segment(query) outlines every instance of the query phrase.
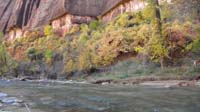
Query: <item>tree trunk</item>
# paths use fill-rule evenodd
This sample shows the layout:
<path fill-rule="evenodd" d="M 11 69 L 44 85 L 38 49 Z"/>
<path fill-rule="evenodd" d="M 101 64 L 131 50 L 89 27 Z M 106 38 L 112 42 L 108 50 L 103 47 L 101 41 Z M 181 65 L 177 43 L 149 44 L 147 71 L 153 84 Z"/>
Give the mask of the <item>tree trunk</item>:
<path fill-rule="evenodd" d="M 142 59 L 143 57 L 143 66 L 145 69 L 148 65 L 148 55 L 143 55 Z"/>
<path fill-rule="evenodd" d="M 159 6 L 160 8 L 159 3 L 159 1 L 157 0 L 153 0 L 153 2 L 155 6 L 155 10 L 156 18 L 159 20 L 161 20 L 161 16 Z"/>
<path fill-rule="evenodd" d="M 157 32 L 156 33 L 160 36 L 158 37 L 162 38 L 162 29 L 161 18 L 161 14 L 160 10 L 159 6 L 160 8 L 159 1 L 157 0 L 152 0 L 152 1 L 154 8 L 155 18 L 156 26 L 156 30 Z"/>
<path fill-rule="evenodd" d="M 161 69 L 163 70 L 164 68 L 164 60 L 163 56 L 160 60 Z"/>
<path fill-rule="evenodd" d="M 153 5 L 154 7 L 155 21 L 155 32 L 156 30 L 155 34 L 157 37 L 158 35 L 158 37 L 161 41 L 160 45 L 161 43 L 164 47 L 162 39 L 162 25 L 161 14 L 159 2 L 158 0 L 152 0 Z M 164 68 L 164 57 L 160 57 L 161 70 L 162 69 Z"/>

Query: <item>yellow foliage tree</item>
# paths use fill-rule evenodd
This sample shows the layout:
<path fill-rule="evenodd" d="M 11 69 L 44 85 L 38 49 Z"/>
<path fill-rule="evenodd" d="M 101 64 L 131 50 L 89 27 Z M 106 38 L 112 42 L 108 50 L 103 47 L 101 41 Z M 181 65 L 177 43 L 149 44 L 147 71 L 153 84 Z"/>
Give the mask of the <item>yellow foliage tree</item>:
<path fill-rule="evenodd" d="M 54 35 L 54 31 L 52 27 L 53 26 L 48 25 L 44 27 L 44 32 L 45 36 L 48 36 L 46 37 Z"/>
<path fill-rule="evenodd" d="M 70 73 L 74 72 L 75 68 L 75 64 L 73 60 L 71 58 L 66 64 L 64 70 L 65 72 Z"/>
<path fill-rule="evenodd" d="M 8 70 L 8 62 L 7 55 L 3 42 L 3 35 L 4 34 L 0 33 L 0 75 L 1 75 Z"/>
<path fill-rule="evenodd" d="M 92 67 L 91 59 L 90 54 L 88 51 L 85 51 L 79 55 L 78 63 L 79 65 L 79 70 L 82 71 L 87 71 L 91 69 Z"/>

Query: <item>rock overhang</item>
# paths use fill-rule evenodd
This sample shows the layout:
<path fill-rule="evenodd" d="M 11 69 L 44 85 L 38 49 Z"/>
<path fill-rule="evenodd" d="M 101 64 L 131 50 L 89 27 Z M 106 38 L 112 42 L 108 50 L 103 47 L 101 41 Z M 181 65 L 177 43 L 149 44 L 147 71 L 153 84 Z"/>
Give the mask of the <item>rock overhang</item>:
<path fill-rule="evenodd" d="M 122 1 L 125 1 L 123 0 L 0 0 L 0 29 L 1 32 L 6 32 L 13 28 L 13 27 L 17 27 L 23 29 L 23 28 L 28 29 L 32 29 L 37 28 L 44 25 L 49 24 L 52 20 L 57 18 L 65 14 L 69 14 L 73 15 L 82 16 L 97 17 L 102 15 L 114 7 Z"/>

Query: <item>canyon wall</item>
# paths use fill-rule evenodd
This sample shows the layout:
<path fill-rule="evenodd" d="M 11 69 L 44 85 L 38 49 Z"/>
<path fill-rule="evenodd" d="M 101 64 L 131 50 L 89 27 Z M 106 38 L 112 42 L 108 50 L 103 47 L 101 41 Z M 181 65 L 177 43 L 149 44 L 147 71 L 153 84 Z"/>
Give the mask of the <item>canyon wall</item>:
<path fill-rule="evenodd" d="M 103 14 L 102 17 L 103 21 L 105 22 L 110 21 L 114 18 L 120 14 L 127 12 L 135 12 L 144 8 L 147 4 L 144 2 L 136 0 L 126 0 L 122 1 L 110 10 Z"/>
<path fill-rule="evenodd" d="M 0 31 L 6 32 L 10 30 L 12 30 L 12 28 L 18 28 L 22 29 L 27 28 L 25 29 L 30 29 L 42 26 L 43 25 L 48 24 L 50 20 L 59 16 L 60 15 L 65 13 L 64 2 L 63 0 L 0 0 L 0 10 L 1 8 L 0 15 L 0 22 L 1 28 L 0 26 Z"/>
<path fill-rule="evenodd" d="M 88 23 L 91 21 L 96 19 L 97 17 L 102 16 L 104 20 L 110 20 L 117 15 L 121 13 L 118 12 L 132 11 L 136 5 L 133 4 L 135 4 L 137 0 L 0 0 L 0 31 L 5 33 L 7 38 L 12 39 L 25 36 L 25 32 L 37 29 L 38 30 L 42 30 L 43 26 L 51 24 L 54 29 L 62 32 L 67 32 L 74 25 L 80 24 L 83 23 Z M 122 4 L 124 5 L 119 5 Z"/>
<path fill-rule="evenodd" d="M 19 37 L 23 36 L 23 35 L 26 30 L 30 30 L 34 29 L 39 28 L 44 25 L 49 24 L 49 21 L 65 13 L 64 2 L 63 0 L 0 0 L 0 10 L 1 8 L 0 15 L 0 31 L 5 33 L 7 38 L 13 39 Z"/>
<path fill-rule="evenodd" d="M 63 35 L 71 29 L 74 25 L 78 25 L 83 23 L 87 23 L 100 17 L 106 22 L 111 20 L 115 17 L 125 12 L 131 12 L 140 10 L 145 7 L 146 3 L 139 0 L 0 0 L 0 32 L 4 32 L 7 38 L 12 39 L 26 36 L 25 32 L 35 30 L 42 30 L 44 25 L 52 25 L 52 27 Z M 180 13 L 181 15 L 186 15 L 186 11 L 190 13 L 186 16 L 191 15 L 191 14 L 195 6 L 195 9 L 199 8 L 198 0 L 189 4 L 188 6 L 186 1 L 182 6 L 176 6 L 180 8 L 173 7 L 173 10 L 184 12 L 184 14 Z M 200 10 L 197 10 L 198 14 L 200 14 Z M 199 21 L 200 21 L 200 16 L 198 17 Z M 166 0 L 170 2 L 172 0 Z M 185 7 L 187 9 L 181 9 Z"/>
<path fill-rule="evenodd" d="M 56 33 L 57 35 L 62 36 L 66 36 L 64 35 L 70 31 L 70 29 L 72 29 L 74 27 L 79 25 L 83 23 L 89 24 L 92 20 L 96 20 L 95 19 L 94 17 L 86 16 L 77 16 L 69 14 L 66 14 L 62 16 L 51 21 L 50 23 L 52 27 Z"/>
<path fill-rule="evenodd" d="M 105 4 L 109 1 L 115 1 L 113 0 L 0 0 L 0 26 L 0 31 L 1 31 L 5 32 L 10 30 L 14 27 L 20 28 L 23 29 L 30 29 L 39 27 L 50 23 L 50 21 L 59 17 L 67 13 L 71 15 L 82 16 L 96 17 L 101 14 Z"/>

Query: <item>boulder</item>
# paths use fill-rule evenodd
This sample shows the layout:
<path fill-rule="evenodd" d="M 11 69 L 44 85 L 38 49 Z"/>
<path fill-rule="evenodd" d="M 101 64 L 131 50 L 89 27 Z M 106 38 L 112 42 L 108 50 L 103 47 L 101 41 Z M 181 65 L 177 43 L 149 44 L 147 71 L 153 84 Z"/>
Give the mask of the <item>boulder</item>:
<path fill-rule="evenodd" d="M 1 99 L 8 96 L 6 93 L 1 93 L 0 91 L 0 99 Z"/>
<path fill-rule="evenodd" d="M 8 104 L 13 105 L 17 103 L 22 103 L 23 101 L 18 99 L 15 97 L 7 97 L 1 100 L 1 102 L 5 104 Z"/>

